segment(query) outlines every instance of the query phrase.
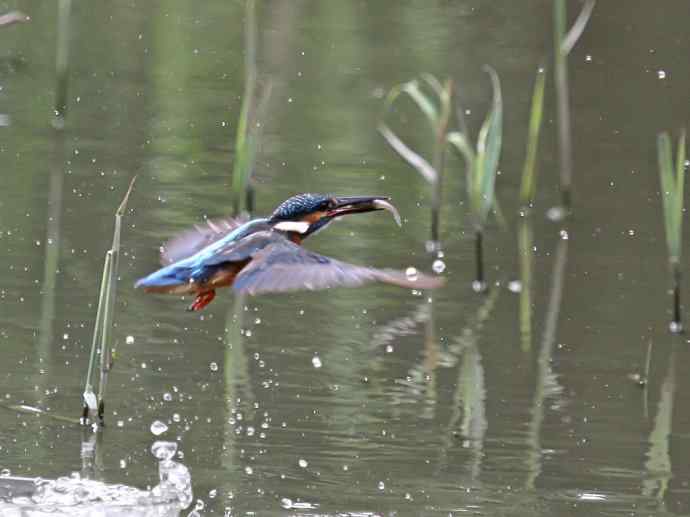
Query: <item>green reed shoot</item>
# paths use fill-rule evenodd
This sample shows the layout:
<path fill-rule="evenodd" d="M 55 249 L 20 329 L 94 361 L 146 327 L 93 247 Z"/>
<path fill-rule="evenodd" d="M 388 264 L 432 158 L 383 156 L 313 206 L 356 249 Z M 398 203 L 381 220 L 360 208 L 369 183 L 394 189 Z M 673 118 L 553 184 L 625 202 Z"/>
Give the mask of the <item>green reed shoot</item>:
<path fill-rule="evenodd" d="M 673 317 L 670 327 L 672 332 L 681 332 L 683 328 L 680 307 L 680 289 L 681 271 L 680 266 L 682 243 L 682 220 L 684 205 L 683 199 L 685 172 L 685 129 L 680 134 L 678 145 L 676 163 L 673 163 L 671 140 L 667 132 L 660 133 L 657 139 L 658 161 L 663 203 L 665 230 L 673 287 Z"/>
<path fill-rule="evenodd" d="M 595 0 L 587 0 L 571 29 L 566 34 L 567 18 L 566 0 L 554 0 L 554 48 L 555 64 L 554 69 L 558 122 L 558 133 L 560 164 L 560 184 L 563 214 L 569 214 L 572 208 L 572 186 L 573 164 L 571 121 L 569 98 L 569 88 L 567 64 L 567 57 L 586 27 L 595 5 Z"/>
<path fill-rule="evenodd" d="M 257 37 L 255 0 L 247 0 L 246 5 L 245 46 L 245 84 L 242 105 L 237 127 L 235 143 L 235 155 L 232 180 L 232 197 L 233 215 L 236 216 L 245 211 L 250 213 L 254 211 L 254 190 L 251 179 L 254 167 L 261 127 L 260 120 L 262 120 L 270 97 L 271 83 L 265 85 L 256 104 L 257 88 L 256 44 Z"/>
<path fill-rule="evenodd" d="M 533 91 L 528 133 L 525 162 L 524 161 L 520 192 L 520 203 L 523 211 L 532 206 L 536 190 L 536 159 L 543 113 L 545 81 L 546 75 L 543 68 L 541 66 L 537 72 Z"/>
<path fill-rule="evenodd" d="M 110 334 L 113 325 L 119 262 L 120 240 L 122 218 L 126 210 L 128 201 L 136 179 L 136 175 L 131 181 L 124 197 L 115 214 L 115 221 L 111 248 L 106 253 L 99 294 L 99 298 L 86 379 L 83 395 L 83 406 L 81 422 L 84 426 L 95 420 L 96 414 L 100 424 L 104 423 L 105 397 L 108 375 L 113 365 L 115 351 Z M 93 374 L 96 369 L 96 358 L 100 350 L 100 375 L 97 396 L 94 392 L 92 380 Z"/>
<path fill-rule="evenodd" d="M 476 277 L 472 287 L 477 291 L 482 291 L 486 289 L 484 270 L 483 247 L 483 235 L 489 214 L 492 209 L 496 210 L 495 195 L 495 184 L 502 144 L 503 107 L 500 83 L 498 76 L 493 68 L 486 66 L 485 68 L 491 79 L 493 94 L 492 105 L 480 129 L 475 148 L 472 147 L 470 137 L 467 131 L 458 131 L 450 132 L 447 137 L 448 142 L 463 156 L 466 166 L 467 192 L 475 233 Z"/>
<path fill-rule="evenodd" d="M 431 230 L 430 251 L 438 251 L 440 244 L 440 217 L 442 201 L 442 181 L 445 162 L 446 138 L 451 111 L 452 97 L 452 81 L 448 80 L 442 85 L 433 75 L 425 74 L 419 78 L 396 86 L 392 88 L 385 99 L 383 113 L 378 129 L 387 142 L 400 157 L 417 171 L 430 184 L 432 192 L 431 215 Z M 407 95 L 425 116 L 429 124 L 433 142 L 432 159 L 430 163 L 419 154 L 406 145 L 388 126 L 383 119 L 397 99 L 403 94 Z"/>
<path fill-rule="evenodd" d="M 64 126 L 64 120 L 66 113 L 68 101 L 67 99 L 68 83 L 69 45 L 71 35 L 70 28 L 71 6 L 71 0 L 58 0 L 56 60 L 56 87 L 53 126 L 57 129 L 62 129 Z"/>

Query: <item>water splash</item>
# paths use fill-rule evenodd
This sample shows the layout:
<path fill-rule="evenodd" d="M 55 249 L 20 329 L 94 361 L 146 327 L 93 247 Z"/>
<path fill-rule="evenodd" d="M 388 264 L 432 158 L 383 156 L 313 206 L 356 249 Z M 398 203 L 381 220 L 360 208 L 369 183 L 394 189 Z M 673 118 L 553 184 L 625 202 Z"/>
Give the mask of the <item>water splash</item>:
<path fill-rule="evenodd" d="M 86 517 L 96 515 L 106 515 L 110 517 L 141 516 L 151 517 L 178 516 L 181 510 L 188 507 L 192 501 L 191 476 L 186 466 L 171 460 L 177 449 L 177 443 L 160 441 L 154 443 L 151 448 L 152 453 L 159 461 L 159 484 L 147 491 L 121 484 L 109 484 L 82 477 L 77 473 L 51 480 L 38 478 L 6 477 L 0 478 L 0 515 L 13 515 Z"/>

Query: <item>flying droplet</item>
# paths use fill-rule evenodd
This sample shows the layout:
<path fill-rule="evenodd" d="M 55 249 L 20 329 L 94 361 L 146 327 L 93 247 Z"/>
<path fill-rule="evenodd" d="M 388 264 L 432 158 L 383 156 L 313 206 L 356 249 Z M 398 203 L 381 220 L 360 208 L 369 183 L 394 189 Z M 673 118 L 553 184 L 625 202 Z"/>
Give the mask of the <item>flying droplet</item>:
<path fill-rule="evenodd" d="M 156 420 L 151 424 L 150 429 L 151 433 L 156 436 L 158 436 L 164 433 L 168 430 L 168 426 L 164 423 L 159 420 Z"/>
<path fill-rule="evenodd" d="M 301 468 L 305 468 L 308 466 L 308 462 L 305 459 L 301 458 L 300 458 L 298 462 L 298 464 Z"/>
<path fill-rule="evenodd" d="M 291 499 L 287 498 L 282 498 L 280 502 L 281 506 L 285 509 L 291 509 L 293 506 L 293 502 Z"/>
<path fill-rule="evenodd" d="M 434 261 L 432 265 L 432 269 L 435 273 L 440 274 L 444 272 L 446 268 L 446 265 L 444 261 L 440 259 L 438 259 Z"/>
<path fill-rule="evenodd" d="M 317 369 L 322 367 L 322 363 L 321 359 L 317 356 L 315 355 L 312 359 L 312 363 L 314 368 L 318 368 Z"/>
<path fill-rule="evenodd" d="M 407 279 L 411 281 L 416 281 L 418 277 L 418 273 L 415 267 L 408 267 L 405 272 Z"/>
<path fill-rule="evenodd" d="M 218 364 L 215 362 L 211 362 L 209 365 L 210 370 L 214 372 L 218 371 Z"/>
<path fill-rule="evenodd" d="M 658 69 L 657 74 L 658 79 L 665 79 L 667 76 L 666 71 L 662 70 L 659 70 Z"/>
<path fill-rule="evenodd" d="M 378 489 L 382 491 L 385 489 L 385 483 L 383 481 L 379 481 L 378 484 Z"/>
<path fill-rule="evenodd" d="M 522 282 L 518 280 L 513 280 L 508 283 L 508 290 L 514 293 L 520 293 L 522 290 Z"/>
<path fill-rule="evenodd" d="M 135 339 L 132 335 L 128 335 L 125 340 L 125 341 L 127 345 L 131 345 L 134 344 L 135 340 Z"/>

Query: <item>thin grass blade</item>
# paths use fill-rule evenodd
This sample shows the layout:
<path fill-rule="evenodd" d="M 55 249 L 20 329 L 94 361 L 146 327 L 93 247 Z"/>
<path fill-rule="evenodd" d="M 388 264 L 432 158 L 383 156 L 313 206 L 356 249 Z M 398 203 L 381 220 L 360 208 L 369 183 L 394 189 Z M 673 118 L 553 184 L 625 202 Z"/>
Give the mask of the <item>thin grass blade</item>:
<path fill-rule="evenodd" d="M 493 68 L 485 65 L 485 69 L 490 76 L 493 90 L 493 99 L 492 108 L 480 132 L 477 148 L 477 154 L 482 155 L 478 161 L 476 171 L 478 177 L 475 181 L 476 185 L 477 205 L 478 210 L 477 214 L 480 224 L 484 224 L 494 200 L 494 189 L 502 143 L 502 115 L 503 107 L 500 83 L 498 76 Z"/>
<path fill-rule="evenodd" d="M 562 40 L 560 51 L 562 54 L 567 56 L 578 41 L 587 25 L 596 3 L 596 0 L 587 0 L 571 28 Z"/>
<path fill-rule="evenodd" d="M 389 129 L 385 123 L 379 123 L 378 130 L 388 143 L 396 152 L 400 156 L 411 166 L 417 170 L 424 178 L 428 183 L 435 184 L 438 180 L 438 174 L 431 165 L 422 157 L 416 153 L 397 137 L 393 131 Z"/>
<path fill-rule="evenodd" d="M 537 72 L 533 91 L 527 142 L 526 156 L 523 169 L 520 193 L 520 202 L 523 207 L 532 206 L 536 191 L 536 160 L 541 126 L 543 115 L 544 95 L 546 75 L 543 67 L 540 67 Z"/>
<path fill-rule="evenodd" d="M 674 213 L 674 229 L 676 234 L 677 246 L 677 259 L 680 261 L 682 249 L 681 243 L 682 237 L 682 221 L 684 209 L 684 190 L 686 153 L 685 146 L 685 130 L 682 130 L 679 139 L 677 152 L 676 171 L 676 189 Z"/>
<path fill-rule="evenodd" d="M 674 212 L 676 192 L 676 183 L 674 177 L 671 143 L 668 133 L 664 132 L 657 137 L 658 159 L 664 216 L 665 230 L 670 259 L 673 262 L 678 260 L 678 243 L 675 237 Z"/>

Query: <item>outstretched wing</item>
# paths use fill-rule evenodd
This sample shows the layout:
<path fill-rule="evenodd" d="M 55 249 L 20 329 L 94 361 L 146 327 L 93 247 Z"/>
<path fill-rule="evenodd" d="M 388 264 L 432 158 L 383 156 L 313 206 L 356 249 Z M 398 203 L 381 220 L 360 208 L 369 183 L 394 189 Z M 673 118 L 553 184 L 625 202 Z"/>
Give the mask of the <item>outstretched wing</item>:
<path fill-rule="evenodd" d="M 418 273 L 415 278 L 408 278 L 404 272 L 385 269 L 378 269 L 358 266 L 339 261 L 307 250 L 280 236 L 256 253 L 249 264 L 239 273 L 233 284 L 234 290 L 241 293 L 254 294 L 308 289 L 312 290 L 343 286 L 355 287 L 368 282 L 377 281 L 410 288 L 424 289 L 440 287 L 444 282 L 440 279 Z"/>
<path fill-rule="evenodd" d="M 161 246 L 160 251 L 160 261 L 163 266 L 168 265 L 193 255 L 205 247 L 221 239 L 246 222 L 247 218 L 207 220 L 204 225 L 197 225 L 193 228 L 183 232 L 174 237 Z"/>

